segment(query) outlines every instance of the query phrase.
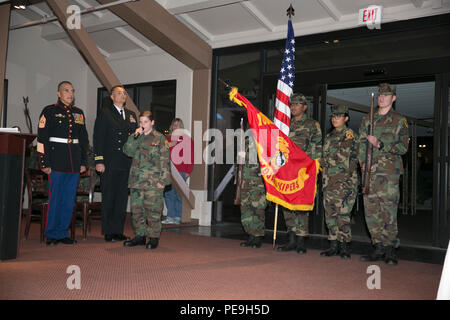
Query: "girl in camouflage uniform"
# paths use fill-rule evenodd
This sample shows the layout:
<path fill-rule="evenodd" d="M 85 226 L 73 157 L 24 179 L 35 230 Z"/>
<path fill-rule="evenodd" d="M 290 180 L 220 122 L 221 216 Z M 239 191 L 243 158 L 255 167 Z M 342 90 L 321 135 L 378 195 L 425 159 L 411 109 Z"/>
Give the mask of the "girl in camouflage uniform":
<path fill-rule="evenodd" d="M 153 128 L 154 122 L 152 115 L 150 111 L 144 111 L 140 117 L 140 125 L 134 135 L 130 135 L 123 148 L 123 152 L 128 156 L 133 158 L 129 180 L 130 195 L 132 216 L 132 221 L 135 233 L 135 238 L 124 242 L 124 246 L 130 247 L 140 245 L 145 245 L 147 249 L 153 249 L 157 248 L 161 231 L 161 215 L 164 207 L 163 196 L 164 186 L 170 184 L 169 151 L 165 144 L 165 137 Z M 150 237 L 149 241 L 146 245 L 146 237 Z"/>
<path fill-rule="evenodd" d="M 320 161 L 323 171 L 322 175 L 323 179 L 323 193 L 326 223 L 328 228 L 329 234 L 328 238 L 331 244 L 330 248 L 319 255 L 327 257 L 338 255 L 345 259 L 350 258 L 350 251 L 348 245 L 351 240 L 351 212 L 354 205 L 357 194 L 358 181 L 357 170 L 357 147 L 355 135 L 352 129 L 347 128 L 346 124 L 349 119 L 348 114 L 348 107 L 340 105 L 332 107 L 331 120 L 333 127 L 332 131 L 326 135 L 323 151 L 323 157 Z"/>

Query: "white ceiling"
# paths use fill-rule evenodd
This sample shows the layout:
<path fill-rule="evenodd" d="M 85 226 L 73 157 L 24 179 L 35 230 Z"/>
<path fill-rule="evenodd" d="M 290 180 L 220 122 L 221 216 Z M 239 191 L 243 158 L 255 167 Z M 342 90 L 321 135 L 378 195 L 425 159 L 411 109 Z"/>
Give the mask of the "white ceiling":
<path fill-rule="evenodd" d="M 450 0 L 291 0 L 155 0 L 178 19 L 215 48 L 282 39 L 286 37 L 287 21 L 286 10 L 292 2 L 296 14 L 292 19 L 295 35 L 299 36 L 358 27 L 358 10 L 374 4 L 383 6 L 383 23 L 441 14 L 450 13 Z M 109 60 L 151 54 L 162 51 L 119 18 L 106 9 L 82 16 L 81 22 L 90 34 L 104 56 Z M 28 7 L 27 10 L 13 10 L 10 26 L 15 26 L 26 21 L 40 20 L 53 15 L 47 4 L 43 2 Z M 41 29 L 41 36 L 48 41 L 63 41 L 71 45 L 71 41 L 57 22 L 32 27 Z M 68 0 L 69 4 L 78 5 L 81 10 L 100 5 L 94 0 Z"/>

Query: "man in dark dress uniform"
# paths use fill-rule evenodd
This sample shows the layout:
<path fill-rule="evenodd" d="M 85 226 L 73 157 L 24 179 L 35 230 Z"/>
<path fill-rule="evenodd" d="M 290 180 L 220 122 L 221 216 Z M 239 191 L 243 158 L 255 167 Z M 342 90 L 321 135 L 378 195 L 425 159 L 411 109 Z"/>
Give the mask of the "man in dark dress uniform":
<path fill-rule="evenodd" d="M 71 83 L 63 80 L 58 86 L 58 100 L 56 104 L 45 107 L 40 115 L 38 129 L 37 150 L 39 154 L 39 162 L 41 170 L 49 175 L 49 202 L 45 235 L 47 238 L 46 245 L 53 246 L 59 243 L 70 244 L 76 244 L 76 241 L 68 237 L 68 229 L 72 216 L 80 172 L 85 172 L 88 164 L 87 154 L 89 145 L 88 137 L 85 125 L 85 119 L 83 111 L 73 105 L 74 99 L 74 89 Z"/>
<path fill-rule="evenodd" d="M 102 232 L 105 236 L 105 241 L 117 241 L 130 240 L 123 233 L 124 223 L 128 198 L 128 179 L 132 160 L 123 153 L 122 149 L 129 136 L 134 133 L 137 127 L 137 118 L 135 113 L 125 108 L 125 104 L 127 97 L 126 90 L 121 86 L 114 86 L 111 91 L 112 105 L 104 108 L 96 120 L 94 128 L 94 152 L 95 156 L 96 170 L 101 173 L 102 207 Z"/>

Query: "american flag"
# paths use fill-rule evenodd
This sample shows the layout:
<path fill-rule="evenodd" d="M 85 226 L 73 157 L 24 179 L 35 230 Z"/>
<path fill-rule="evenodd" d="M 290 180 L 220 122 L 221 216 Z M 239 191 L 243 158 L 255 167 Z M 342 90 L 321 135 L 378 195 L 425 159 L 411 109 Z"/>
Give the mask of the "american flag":
<path fill-rule="evenodd" d="M 295 75 L 295 42 L 294 33 L 291 20 L 288 20 L 288 31 L 280 74 L 277 86 L 274 117 L 274 124 L 287 136 L 289 135 L 290 119 L 290 114 L 289 100 L 293 90 Z"/>

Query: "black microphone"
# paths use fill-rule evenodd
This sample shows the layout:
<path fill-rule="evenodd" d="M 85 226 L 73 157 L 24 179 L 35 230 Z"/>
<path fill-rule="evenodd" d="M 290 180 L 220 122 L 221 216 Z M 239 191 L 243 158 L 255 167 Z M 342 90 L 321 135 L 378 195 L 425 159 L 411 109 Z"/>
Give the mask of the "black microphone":
<path fill-rule="evenodd" d="M 140 133 L 136 132 L 134 136 L 135 141 L 140 135 Z M 143 126 L 142 128 L 141 126 L 142 130 L 144 130 Z"/>

